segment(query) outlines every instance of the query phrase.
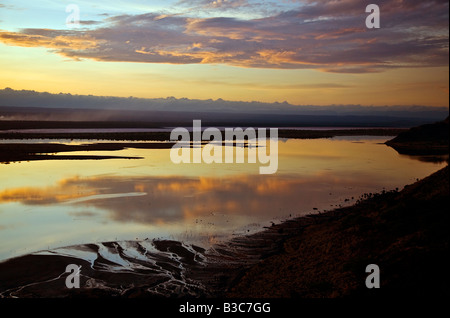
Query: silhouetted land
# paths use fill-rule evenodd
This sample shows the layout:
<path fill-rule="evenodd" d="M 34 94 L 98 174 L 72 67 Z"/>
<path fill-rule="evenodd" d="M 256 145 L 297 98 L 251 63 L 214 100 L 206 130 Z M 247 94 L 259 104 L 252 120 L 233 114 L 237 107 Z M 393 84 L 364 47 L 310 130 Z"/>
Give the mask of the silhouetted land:
<path fill-rule="evenodd" d="M 170 132 L 123 132 L 113 133 L 115 132 L 101 133 L 44 133 L 0 132 L 0 138 L 5 140 L 9 139 L 20 140 L 38 139 L 71 140 L 104 140 L 127 141 L 170 141 Z M 407 129 L 379 128 L 375 129 L 365 129 L 331 130 L 299 130 L 279 129 L 279 138 L 304 139 L 310 139 L 331 138 L 339 136 L 397 136 L 399 133 L 407 131 Z"/>
<path fill-rule="evenodd" d="M 400 192 L 391 192 L 375 195 L 353 206 L 314 216 L 315 223 L 299 229 L 297 234 L 287 235 L 279 252 L 255 265 L 245 272 L 226 293 L 226 297 L 239 298 L 288 298 L 292 297 L 311 298 L 360 297 L 384 296 L 389 297 L 448 297 L 450 293 L 448 286 L 450 279 L 440 269 L 448 260 L 450 233 L 448 229 L 450 200 L 449 183 L 449 170 L 447 166 L 442 170 L 421 181 L 406 187 Z M 381 271 L 381 288 L 376 290 L 368 290 L 365 285 L 366 274 L 365 269 L 368 264 L 377 264 Z M 285 228 L 281 224 L 278 229 L 282 234 Z"/>
<path fill-rule="evenodd" d="M 412 128 L 409 130 L 401 133 L 395 138 L 385 143 L 390 146 L 402 154 L 413 155 L 430 155 L 449 154 L 449 117 L 443 121 L 431 124 L 428 124 Z"/>
<path fill-rule="evenodd" d="M 57 141 L 70 140 L 86 140 L 121 141 L 113 143 L 91 143 L 83 145 L 69 145 L 62 143 L 20 143 L 0 144 L 0 163 L 37 160 L 54 160 L 123 159 L 124 157 L 117 156 L 69 155 L 54 155 L 63 152 L 86 151 L 115 151 L 127 148 L 160 149 L 168 149 L 173 147 L 174 143 L 170 142 L 171 138 L 169 131 L 141 132 L 52 132 L 45 133 L 39 132 L 19 132 L 23 129 L 89 129 L 138 128 L 158 128 L 151 124 L 142 126 L 141 124 L 133 122 L 44 122 L 19 121 L 0 121 L 0 139 L 7 140 L 53 140 Z M 332 138 L 338 136 L 395 136 L 407 130 L 405 129 L 387 128 L 327 130 L 294 130 L 281 128 L 279 132 L 279 138 L 302 139 L 309 139 Z M 15 129 L 20 131 L 14 132 L 7 132 Z M 163 141 L 166 143 L 159 143 L 154 141 Z M 126 143 L 126 141 L 133 141 L 134 143 Z M 135 157 L 126 159 L 140 159 Z M 142 141 L 142 143 L 135 143 L 136 141 Z"/>
<path fill-rule="evenodd" d="M 138 157 L 109 156 L 91 155 L 59 155 L 58 153 L 85 151 L 118 151 L 128 148 L 151 149 L 168 149 L 173 147 L 174 143 L 97 143 L 77 145 L 72 145 L 52 143 L 10 143 L 6 144 L 0 144 L 0 163 L 6 163 L 22 161 L 49 160 L 89 160 L 120 159 L 142 159 Z"/>
<path fill-rule="evenodd" d="M 214 247 L 214 254 L 199 248 L 196 252 L 206 258 L 205 264 L 200 265 L 194 262 L 197 256 L 186 250 L 177 242 L 155 242 L 158 249 L 180 255 L 179 260 L 187 270 L 183 275 L 189 283 L 182 289 L 169 290 L 167 296 L 179 297 L 196 295 L 200 297 L 256 298 L 337 298 L 341 297 L 360 298 L 387 297 L 391 299 L 414 297 L 420 301 L 429 297 L 448 299 L 450 279 L 446 272 L 450 238 L 448 229 L 450 200 L 449 166 L 401 190 L 364 195 L 352 206 L 287 221 L 250 236 L 240 237 Z M 75 261 L 69 257 L 29 255 L 0 263 L 0 292 L 6 297 L 11 290 L 16 296 L 29 297 L 156 297 L 152 290 L 163 278 L 150 272 L 145 275 L 129 273 L 121 275 L 101 271 L 103 260 L 99 257 L 96 261 L 99 265 L 91 266 L 86 262 L 82 264 L 89 276 L 99 279 L 112 288 L 85 287 L 78 290 L 68 290 L 63 286 L 64 275 L 58 280 L 51 279 L 60 274 L 65 265 Z M 381 271 L 381 289 L 367 289 L 365 283 L 367 275 L 365 269 L 368 264 L 377 264 Z M 167 270 L 179 271 L 178 260 L 173 264 L 164 260 Z M 200 284 L 208 289 L 199 289 Z M 110 247 L 114 243 L 104 243 Z M 129 258 L 130 263 L 137 261 Z"/>
<path fill-rule="evenodd" d="M 50 132 L 46 133 L 40 132 L 22 132 L 19 130 L 40 129 L 115 129 L 146 129 L 151 128 L 155 129 L 164 127 L 158 127 L 153 124 L 147 124 L 132 122 L 44 122 L 22 121 L 0 121 L 0 139 L 14 139 L 18 140 L 35 139 L 57 139 L 96 140 L 139 141 L 170 141 L 170 131 L 140 132 L 99 132 L 95 133 L 91 132 L 87 133 L 80 132 L 60 133 Z M 286 128 L 279 128 L 279 138 L 307 139 L 330 138 L 338 136 L 358 136 L 362 135 L 375 136 L 396 136 L 403 132 L 407 131 L 407 128 L 367 128 L 316 130 L 297 130 Z M 11 132 L 7 130 L 15 130 L 15 132 Z"/>
<path fill-rule="evenodd" d="M 318 215 L 312 215 L 316 223 L 301 227 L 297 227 L 298 233 L 290 232 L 277 253 L 246 270 L 226 293 L 227 297 L 276 298 L 289 298 L 293 297 L 310 298 L 355 297 L 375 296 L 386 297 L 446 297 L 450 295 L 448 275 L 443 275 L 439 268 L 448 262 L 450 235 L 448 230 L 450 205 L 449 166 L 424 179 L 406 187 L 400 192 L 395 191 L 368 196 L 353 206 Z M 421 156 L 448 153 L 448 117 L 445 121 L 410 129 L 387 143 L 402 153 Z M 381 270 L 381 289 L 370 290 L 365 287 L 365 267 L 370 264 L 377 264 Z M 287 223 L 279 225 L 278 230 L 281 234 L 286 232 Z"/>
<path fill-rule="evenodd" d="M 180 268 L 184 268 L 184 287 L 164 290 L 165 297 L 194 297 L 251 299 L 268 298 L 331 298 L 350 297 L 372 299 L 376 297 L 388 297 L 392 299 L 411 297 L 448 299 L 450 279 L 446 273 L 450 236 L 448 229 L 449 219 L 449 166 L 424 179 L 406 187 L 402 190 L 363 195 L 354 206 L 294 219 L 272 226 L 264 231 L 245 237 L 238 237 L 228 242 L 214 246 L 213 252 L 195 247 L 197 255 L 173 241 L 154 241 L 157 250 L 179 255 L 170 259 L 163 255 L 155 254 L 149 263 L 129 256 L 119 248 L 119 254 L 132 266 L 136 263 L 141 269 L 124 273 L 107 272 L 103 269 L 112 263 L 99 255 L 93 265 L 86 261 L 57 255 L 27 255 L 0 263 L 0 295 L 30 298 L 51 297 L 161 297 L 159 284 L 166 282 L 170 279 L 154 269 L 155 263 L 171 273 L 180 280 Z M 65 287 L 64 280 L 66 275 L 58 276 L 67 265 L 74 263 L 83 266 L 82 289 L 70 290 Z M 368 264 L 377 264 L 381 271 L 381 289 L 367 289 L 365 285 L 367 274 L 365 270 Z M 103 282 L 98 286 L 89 286 L 88 278 Z M 112 248 L 117 248 L 113 241 L 102 245 Z M 99 248 L 95 245 L 85 245 L 93 251 Z M 203 263 L 197 263 L 200 256 L 204 259 Z M 131 243 L 142 249 L 137 241 Z"/>

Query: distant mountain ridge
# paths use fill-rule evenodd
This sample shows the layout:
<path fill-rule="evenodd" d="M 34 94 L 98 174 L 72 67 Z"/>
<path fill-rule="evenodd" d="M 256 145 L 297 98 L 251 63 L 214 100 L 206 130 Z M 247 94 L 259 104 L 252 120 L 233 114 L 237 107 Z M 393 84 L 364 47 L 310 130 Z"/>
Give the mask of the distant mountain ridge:
<path fill-rule="evenodd" d="M 142 128 L 163 127 L 191 127 L 194 120 L 202 120 L 202 125 L 212 127 L 271 127 L 384 127 L 407 128 L 429 122 L 426 117 L 399 117 L 382 115 L 378 116 L 372 115 L 305 115 L 285 114 L 235 113 L 225 112 L 221 113 L 205 112 L 180 112 L 158 111 L 145 111 L 141 110 L 131 111 L 88 109 L 64 109 L 5 107 L 0 107 L 0 130 L 17 129 L 60 128 Z"/>
<path fill-rule="evenodd" d="M 449 107 L 435 107 L 411 105 L 407 106 L 386 106 L 334 105 L 323 106 L 313 105 L 293 105 L 286 102 L 277 102 L 271 103 L 254 101 L 250 102 L 240 101 L 227 101 L 222 99 L 212 100 L 200 100 L 170 97 L 166 98 L 144 98 L 62 94 L 55 94 L 25 90 L 6 89 L 0 89 L 0 120 L 45 121 L 127 121 L 160 123 L 164 125 L 169 124 L 192 124 L 192 119 L 201 119 L 211 125 L 223 125 L 236 124 L 243 126 L 283 126 L 366 126 L 411 127 L 439 120 L 449 115 Z"/>

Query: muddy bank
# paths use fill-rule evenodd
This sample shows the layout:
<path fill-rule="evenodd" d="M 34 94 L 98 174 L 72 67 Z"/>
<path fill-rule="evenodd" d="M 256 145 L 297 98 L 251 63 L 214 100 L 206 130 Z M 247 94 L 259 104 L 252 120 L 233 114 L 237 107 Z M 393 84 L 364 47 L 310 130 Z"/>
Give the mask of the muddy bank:
<path fill-rule="evenodd" d="M 0 139 L 7 140 L 19 140 L 40 139 L 61 140 L 65 139 L 84 140 L 100 140 L 123 141 L 170 141 L 170 132 L 115 132 L 81 133 L 79 132 L 63 133 L 9 132 L 0 130 Z M 407 129 L 397 128 L 356 129 L 330 130 L 296 130 L 279 128 L 279 138 L 304 139 L 310 139 L 331 138 L 339 136 L 396 136 L 401 133 L 407 131 Z"/>
<path fill-rule="evenodd" d="M 113 242 L 83 245 L 41 252 L 13 259 L 0 264 L 1 271 L 0 276 L 1 285 L 0 296 L 6 298 L 37 298 L 84 297 L 88 298 L 107 297 L 120 297 L 129 298 L 150 296 L 154 297 L 161 296 L 169 297 L 173 295 L 203 295 L 207 292 L 202 285 L 186 276 L 186 267 L 203 266 L 202 250 L 176 242 L 144 242 Z M 74 264 L 80 267 L 80 289 L 70 289 L 66 287 L 66 279 L 69 273 L 64 272 L 68 264 Z"/>
<path fill-rule="evenodd" d="M 251 267 L 226 293 L 226 297 L 275 298 L 298 298 L 370 297 L 375 296 L 395 298 L 400 297 L 448 297 L 450 293 L 448 287 L 450 281 L 447 275 L 441 270 L 448 260 L 450 234 L 448 230 L 450 201 L 449 180 L 449 166 L 429 177 L 405 188 L 400 192 L 391 192 L 377 195 L 350 207 L 337 210 L 320 217 L 315 218 L 317 223 L 307 227 L 299 234 L 286 239 L 281 250 L 274 255 Z M 381 271 L 381 288 L 370 290 L 365 285 L 366 274 L 365 269 L 368 264 L 377 264 Z"/>
<path fill-rule="evenodd" d="M 25 161 L 48 160 L 94 160 L 117 159 L 143 159 L 135 157 L 88 155 L 60 155 L 59 153 L 75 152 L 80 151 L 116 151 L 123 150 L 127 148 L 144 149 L 171 149 L 176 144 L 170 141 L 170 132 L 151 132 L 87 133 L 40 133 L 0 132 L 0 139 L 7 140 L 98 140 L 121 141 L 127 141 L 129 142 L 90 143 L 79 145 L 70 145 L 62 143 L 0 143 L 0 163 L 5 163 Z M 278 135 L 279 138 L 299 139 L 314 139 L 331 138 L 341 136 L 394 136 L 406 130 L 404 129 L 390 129 L 366 129 L 332 130 L 317 131 L 311 130 L 292 130 L 280 129 Z M 145 142 L 136 143 L 136 141 L 149 141 Z"/>
<path fill-rule="evenodd" d="M 0 298 L 70 298 L 74 297 L 91 298 L 183 298 L 187 297 L 198 298 L 213 298 L 222 297 L 242 274 L 247 269 L 280 250 L 286 237 L 299 233 L 303 227 L 315 222 L 312 218 L 302 218 L 271 227 L 265 231 L 246 237 L 237 237 L 227 242 L 215 245 L 209 249 L 174 241 L 161 241 L 155 240 L 110 242 L 81 245 L 39 252 L 5 261 L 0 264 Z M 65 281 L 69 274 L 64 271 L 69 264 L 81 265 L 80 289 L 67 289 Z"/>
<path fill-rule="evenodd" d="M 449 216 L 449 171 L 447 167 L 427 178 L 404 188 L 401 192 L 394 191 L 362 196 L 354 206 L 291 220 L 275 225 L 253 235 L 238 237 L 207 249 L 172 241 L 140 241 L 110 242 L 77 246 L 36 253 L 0 263 L 0 297 L 41 298 L 51 297 L 122 298 L 223 298 L 323 298 L 358 297 L 449 296 L 448 286 L 449 278 L 442 270 L 447 259 L 450 237 L 448 230 Z M 382 271 L 381 289 L 370 290 L 365 287 L 365 269 L 368 264 L 377 264 Z M 81 265 L 80 289 L 67 289 L 65 284 L 67 264 Z"/>
<path fill-rule="evenodd" d="M 86 151 L 119 151 L 127 148 L 144 149 L 169 149 L 173 147 L 174 143 L 159 143 L 155 142 L 153 143 L 96 143 L 77 145 L 71 145 L 55 143 L 10 143 L 0 144 L 0 163 L 6 163 L 24 161 L 49 160 L 93 160 L 116 159 L 143 159 L 138 157 L 109 156 L 93 155 L 59 155 L 59 153 Z"/>

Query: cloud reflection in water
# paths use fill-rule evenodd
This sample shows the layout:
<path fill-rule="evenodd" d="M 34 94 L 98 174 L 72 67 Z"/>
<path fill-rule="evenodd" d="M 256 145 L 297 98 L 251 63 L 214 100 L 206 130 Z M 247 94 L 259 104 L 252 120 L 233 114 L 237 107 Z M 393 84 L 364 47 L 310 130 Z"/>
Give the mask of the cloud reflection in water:
<path fill-rule="evenodd" d="M 76 205 L 99 208 L 109 211 L 109 216 L 113 221 L 145 223 L 149 224 L 173 222 L 204 217 L 213 214 L 230 216 L 243 215 L 268 220 L 281 210 L 287 213 L 311 212 L 318 202 L 327 203 L 336 201 L 336 195 L 341 196 L 355 192 L 348 189 L 355 186 L 365 190 L 367 181 L 358 177 L 345 176 L 329 171 L 325 171 L 311 176 L 290 175 L 278 176 L 243 175 L 228 177 L 126 177 L 107 176 L 83 178 L 73 177 L 61 180 L 55 186 L 45 187 L 29 187 L 4 190 L 0 194 L 0 203 L 19 202 L 25 205 L 46 205 L 63 204 L 67 206 Z"/>

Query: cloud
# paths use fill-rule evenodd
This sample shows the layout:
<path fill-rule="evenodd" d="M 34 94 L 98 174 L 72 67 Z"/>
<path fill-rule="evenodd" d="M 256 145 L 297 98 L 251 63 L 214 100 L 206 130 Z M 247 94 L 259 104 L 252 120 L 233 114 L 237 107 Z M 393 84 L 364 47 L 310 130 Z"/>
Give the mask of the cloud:
<path fill-rule="evenodd" d="M 241 8 L 244 6 L 248 5 L 248 1 L 246 0 L 182 0 L 177 3 L 177 5 L 179 5 L 188 7 L 192 7 L 215 8 L 226 9 L 231 8 Z"/>
<path fill-rule="evenodd" d="M 60 51 L 66 49 L 77 51 L 86 51 L 97 47 L 99 43 L 95 38 L 87 34 L 78 34 L 71 32 L 65 32 L 43 29 L 26 29 L 21 32 L 9 32 L 0 30 L 0 41 L 8 45 L 27 47 L 44 47 L 58 50 Z"/>
<path fill-rule="evenodd" d="M 315 69 L 326 72 L 353 73 L 380 72 L 387 69 L 405 67 L 448 66 L 448 1 L 433 0 L 425 1 L 379 1 L 382 14 L 382 29 L 370 30 L 365 27 L 366 10 L 359 0 L 325 1 L 294 1 L 298 6 L 291 10 L 278 12 L 259 18 L 250 18 L 223 16 L 201 17 L 185 14 L 171 14 L 149 13 L 138 15 L 122 15 L 104 18 L 102 27 L 76 31 L 39 29 L 25 29 L 18 32 L 0 31 L 0 41 L 9 45 L 32 47 L 46 47 L 63 56 L 77 60 L 90 59 L 102 61 L 183 64 L 222 64 L 250 68 Z M 191 8 L 198 7 L 231 10 L 250 13 L 255 6 L 261 6 L 259 2 L 223 0 L 210 1 L 202 0 L 182 0 L 179 4 Z M 86 21 L 90 26 L 96 21 Z"/>
<path fill-rule="evenodd" d="M 80 23 L 78 24 L 85 25 L 95 25 L 103 23 L 101 21 L 89 20 L 82 20 L 78 22 Z"/>

